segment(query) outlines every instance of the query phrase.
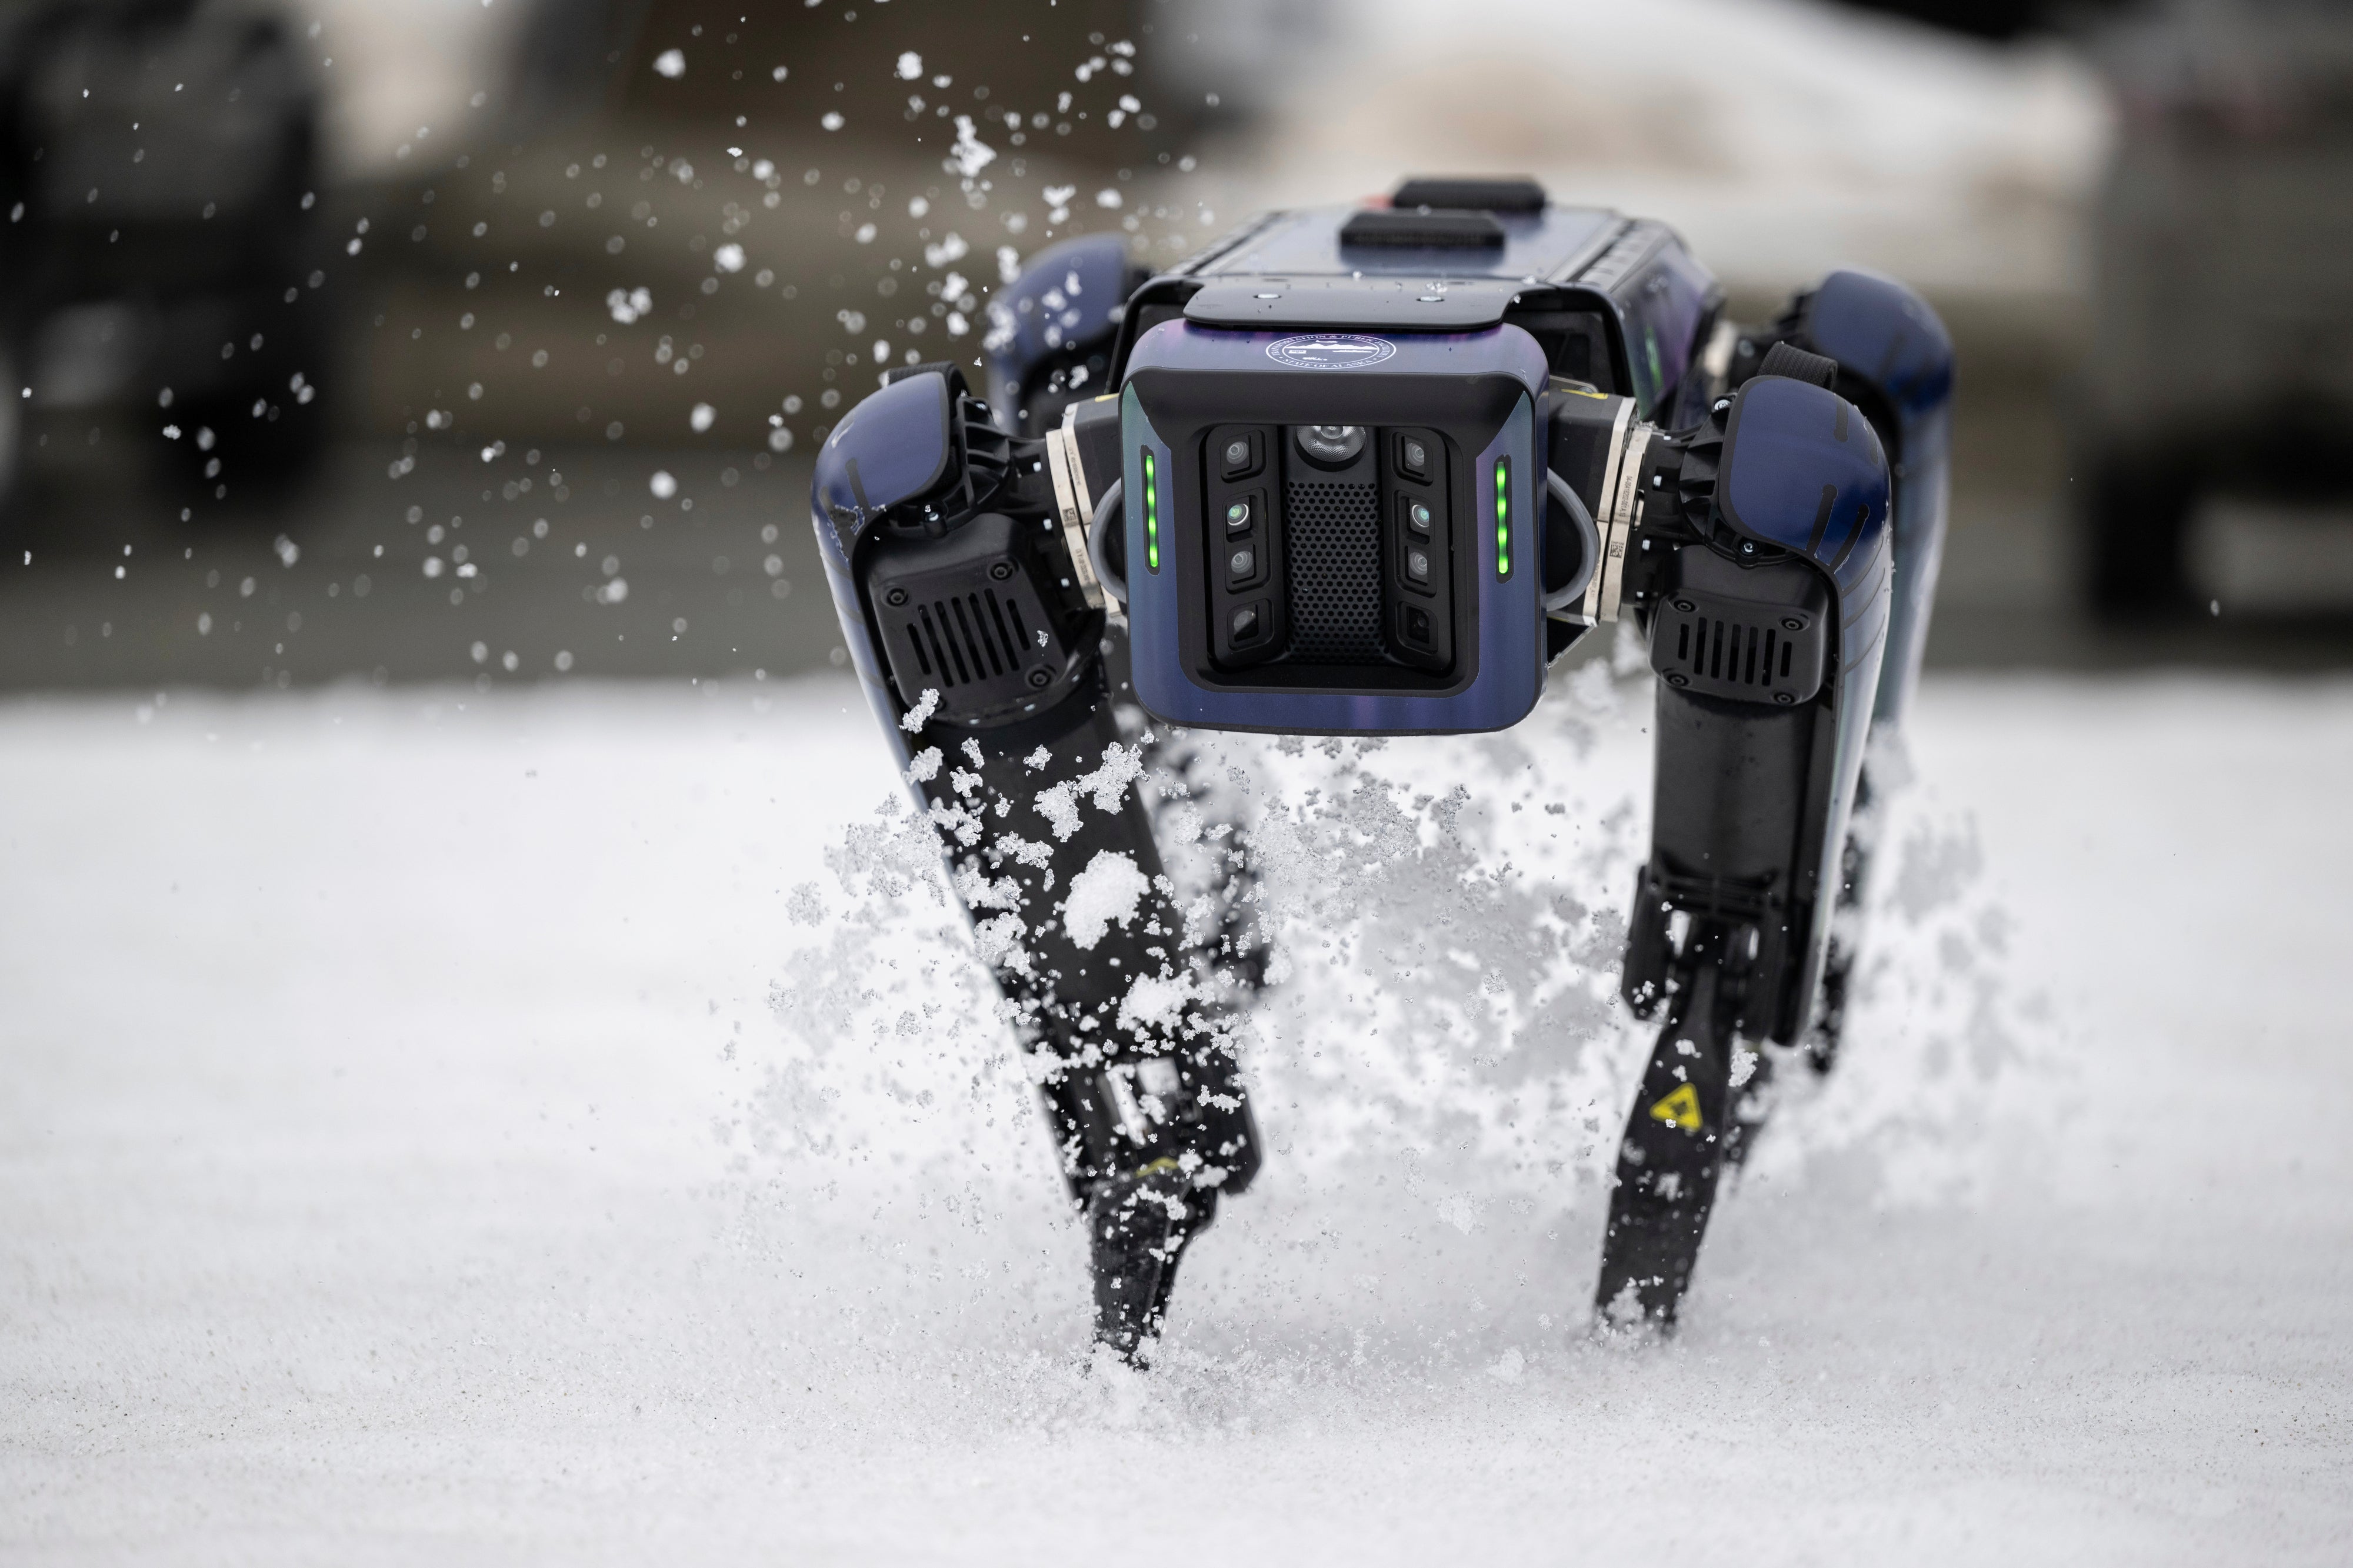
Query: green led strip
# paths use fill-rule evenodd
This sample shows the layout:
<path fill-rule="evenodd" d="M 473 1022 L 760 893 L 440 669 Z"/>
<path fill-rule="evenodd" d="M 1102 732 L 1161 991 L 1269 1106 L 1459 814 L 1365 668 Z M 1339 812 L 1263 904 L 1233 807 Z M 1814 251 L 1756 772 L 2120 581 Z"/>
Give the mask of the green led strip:
<path fill-rule="evenodd" d="M 1155 453 L 1147 447 L 1142 452 L 1143 473 L 1145 492 L 1143 500 L 1145 540 L 1145 557 L 1148 569 L 1156 574 L 1160 566 L 1159 525 L 1157 508 L 1156 464 Z"/>
<path fill-rule="evenodd" d="M 1511 530 L 1509 508 L 1509 475 L 1508 459 L 1499 458 L 1494 468 L 1494 500 L 1498 578 L 1508 578 L 1511 572 Z"/>

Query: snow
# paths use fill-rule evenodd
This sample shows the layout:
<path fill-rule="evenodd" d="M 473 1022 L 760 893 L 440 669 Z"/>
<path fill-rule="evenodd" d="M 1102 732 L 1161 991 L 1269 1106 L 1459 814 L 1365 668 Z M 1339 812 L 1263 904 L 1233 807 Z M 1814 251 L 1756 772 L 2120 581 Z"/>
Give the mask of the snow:
<path fill-rule="evenodd" d="M 1067 840 L 1078 832 L 1081 825 L 1080 796 L 1090 797 L 1098 810 L 1108 814 L 1119 810 L 1126 791 L 1143 773 L 1141 747 L 1114 744 L 1105 747 L 1099 767 L 1037 792 L 1033 804 L 1036 810 L 1046 817 L 1058 840 Z M 1034 752 L 1028 760 L 1034 766 L 1040 765 Z"/>
<path fill-rule="evenodd" d="M 1106 850 L 1098 852 L 1084 868 L 1074 875 L 1062 906 L 1062 919 L 1071 942 L 1082 951 L 1092 951 L 1114 922 L 1125 929 L 1134 922 L 1139 903 L 1151 885 L 1128 853 Z"/>
<path fill-rule="evenodd" d="M 1642 1042 L 1608 1005 L 1607 960 L 1641 832 L 1645 696 L 1582 678 L 1512 736 L 1358 747 L 1232 741 L 1266 831 L 1290 973 L 1246 1047 L 1271 1159 L 1187 1258 L 1162 1368 L 1145 1380 L 1082 1367 L 1086 1285 L 1037 1116 L 954 916 L 908 851 L 924 832 L 849 684 L 24 702 L 0 708 L 9 896 L 0 914 L 0 1555 L 11 1562 L 1023 1562 L 1890 1561 L 2341 1563 L 2353 1545 L 2347 1415 L 2353 1400 L 2353 1065 L 2333 1003 L 2352 855 L 2353 683 L 2173 679 L 1933 681 L 1924 693 L 1849 1061 L 1823 1092 L 1792 1097 L 1719 1216 L 1680 1342 L 1630 1352 L 1582 1342 L 1609 1142 Z"/>

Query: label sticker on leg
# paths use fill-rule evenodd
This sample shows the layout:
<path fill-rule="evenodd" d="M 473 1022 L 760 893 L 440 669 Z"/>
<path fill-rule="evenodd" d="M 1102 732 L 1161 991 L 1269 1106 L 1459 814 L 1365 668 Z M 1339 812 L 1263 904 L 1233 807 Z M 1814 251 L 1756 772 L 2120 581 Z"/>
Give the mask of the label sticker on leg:
<path fill-rule="evenodd" d="M 1697 1132 L 1703 1125 L 1695 1086 L 1685 1082 L 1651 1106 L 1649 1113 L 1653 1119 L 1673 1125 L 1685 1131 Z"/>

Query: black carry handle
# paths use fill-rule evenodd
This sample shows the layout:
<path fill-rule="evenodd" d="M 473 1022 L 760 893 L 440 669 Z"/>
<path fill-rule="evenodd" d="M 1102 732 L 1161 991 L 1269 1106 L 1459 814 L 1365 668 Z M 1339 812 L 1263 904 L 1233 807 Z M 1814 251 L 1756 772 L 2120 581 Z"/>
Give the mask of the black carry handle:
<path fill-rule="evenodd" d="M 1342 247 L 1444 249 L 1500 249 L 1506 238 L 1501 224 L 1483 211 L 1404 211 L 1367 209 L 1353 214 L 1339 233 Z"/>
<path fill-rule="evenodd" d="M 1420 208 L 1534 214 L 1541 211 L 1547 203 L 1546 192 L 1535 179 L 1525 177 L 1418 177 L 1406 179 L 1390 196 L 1392 208 L 1402 211 Z"/>

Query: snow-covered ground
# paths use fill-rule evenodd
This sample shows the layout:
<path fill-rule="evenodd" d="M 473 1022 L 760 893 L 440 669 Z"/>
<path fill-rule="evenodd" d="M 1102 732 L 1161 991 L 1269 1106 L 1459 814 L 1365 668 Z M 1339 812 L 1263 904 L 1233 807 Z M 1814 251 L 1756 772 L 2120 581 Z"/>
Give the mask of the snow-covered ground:
<path fill-rule="evenodd" d="M 1887 828 L 1875 967 L 1841 1077 L 1788 1104 L 1718 1219 L 1681 1340 L 1633 1352 L 1582 1340 L 1607 1155 L 1641 1041 L 1608 1005 L 1609 936 L 1641 839 L 1643 689 L 1591 667 L 1514 737 L 1278 754 L 1247 744 L 1292 960 L 1251 1057 L 1271 1166 L 1187 1259 L 1163 1368 L 1146 1380 L 1083 1372 L 1081 1240 L 1059 1207 L 1039 1128 L 947 915 L 921 887 L 888 893 L 892 778 L 847 683 L 41 702 L 0 708 L 0 1556 L 10 1562 L 1143 1562 L 2346 1563 L 2353 1549 L 2353 1061 L 2334 1002 L 2353 879 L 2353 683 L 1941 680 L 1920 704 L 1915 785 Z"/>

